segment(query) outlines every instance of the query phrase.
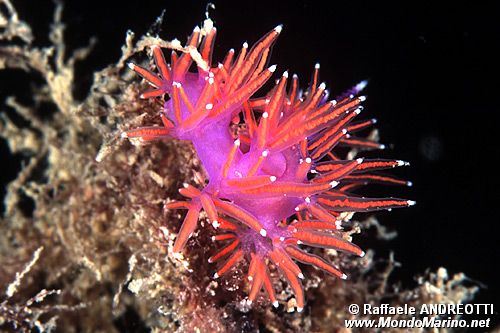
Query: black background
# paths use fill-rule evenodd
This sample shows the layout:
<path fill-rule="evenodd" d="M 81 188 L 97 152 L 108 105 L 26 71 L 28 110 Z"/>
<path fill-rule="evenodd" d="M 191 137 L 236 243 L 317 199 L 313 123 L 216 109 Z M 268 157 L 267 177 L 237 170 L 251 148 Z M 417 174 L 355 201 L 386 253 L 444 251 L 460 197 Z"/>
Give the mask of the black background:
<path fill-rule="evenodd" d="M 377 193 L 392 194 L 416 200 L 418 204 L 413 208 L 381 213 L 377 215 L 384 224 L 398 231 L 399 237 L 389 243 L 363 237 L 358 244 L 373 248 L 382 256 L 393 250 L 402 266 L 395 271 L 394 279 L 409 287 L 414 286 L 413 275 L 445 266 L 451 274 L 461 272 L 485 286 L 474 303 L 495 303 L 499 307 L 498 263 L 498 188 L 499 184 L 497 115 L 498 77 L 494 72 L 498 57 L 494 54 L 499 40 L 498 18 L 494 18 L 495 8 L 476 3 L 469 5 L 454 3 L 438 5 L 423 1 L 411 1 L 398 5 L 377 1 L 365 2 L 340 2 L 324 4 L 314 1 L 216 1 L 217 10 L 209 12 L 218 29 L 214 60 L 221 60 L 228 48 L 239 48 L 245 40 L 251 44 L 278 24 L 284 24 L 284 30 L 273 50 L 272 63 L 277 63 L 279 73 L 287 69 L 298 74 L 304 84 L 308 83 L 314 63 L 321 62 L 321 77 L 335 96 L 363 79 L 369 79 L 364 117 L 377 117 L 382 141 L 392 148 L 380 153 L 381 157 L 402 159 L 411 162 L 411 167 L 399 171 L 398 175 L 413 181 L 414 187 L 382 189 Z M 184 41 L 195 25 L 203 21 L 206 2 L 198 1 L 68 1 L 65 6 L 64 21 L 67 25 L 66 39 L 70 49 L 84 45 L 92 35 L 98 37 L 98 44 L 91 56 L 77 68 L 79 87 L 75 93 L 83 98 L 92 78 L 92 70 L 117 61 L 127 28 L 142 35 L 162 11 L 166 10 L 161 37 L 168 40 L 176 37 Z M 21 18 L 33 24 L 39 46 L 47 42 L 46 34 L 54 6 L 51 1 L 14 1 Z M 5 74 L 0 74 L 2 95 L 28 90 L 30 83 L 11 75 L 7 87 Z M 23 157 L 9 155 L 2 140 L 2 165 L 7 159 L 12 165 L 7 170 L 2 166 L 2 183 L 13 178 Z M 500 316 L 494 315 L 492 321 L 498 323 Z"/>

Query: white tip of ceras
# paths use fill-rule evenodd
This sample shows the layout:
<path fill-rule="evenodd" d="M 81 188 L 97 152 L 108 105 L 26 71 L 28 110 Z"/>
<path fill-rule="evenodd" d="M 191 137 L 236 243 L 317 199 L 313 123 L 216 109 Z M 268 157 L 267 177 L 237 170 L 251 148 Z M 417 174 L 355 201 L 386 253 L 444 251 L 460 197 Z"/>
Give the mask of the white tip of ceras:
<path fill-rule="evenodd" d="M 200 32 L 201 30 L 199 26 L 195 26 L 195 29 L 194 27 L 193 32 Z"/>
<path fill-rule="evenodd" d="M 278 308 L 279 306 L 279 302 L 277 301 L 275 301 L 272 303 L 273 307 Z"/>
<path fill-rule="evenodd" d="M 355 88 L 358 92 L 361 91 L 367 86 L 368 82 L 367 80 L 362 80 L 364 81 L 359 82 L 356 86 Z"/>
<path fill-rule="evenodd" d="M 360 107 L 358 108 L 353 112 L 359 115 L 361 112 L 363 108 Z"/>
<path fill-rule="evenodd" d="M 189 184 L 185 183 L 183 183 L 183 187 L 185 188 L 188 188 L 189 186 Z"/>
<path fill-rule="evenodd" d="M 128 138 L 128 133 L 126 132 L 122 132 L 120 136 L 123 140 L 124 139 Z"/>
<path fill-rule="evenodd" d="M 212 223 L 212 225 L 216 230 L 220 225 L 220 223 L 216 220 L 215 219 Z"/>
<path fill-rule="evenodd" d="M 277 65 L 275 64 L 271 66 L 267 69 L 271 72 L 274 73 L 277 67 Z"/>
<path fill-rule="evenodd" d="M 181 86 L 181 83 L 179 82 L 173 81 L 172 85 L 178 88 L 182 87 Z"/>
<path fill-rule="evenodd" d="M 305 160 L 306 163 L 311 164 L 312 163 L 312 159 L 309 157 L 308 156 Z"/>
<path fill-rule="evenodd" d="M 366 96 L 359 96 L 358 99 L 362 102 L 366 101 Z"/>
<path fill-rule="evenodd" d="M 337 101 L 336 100 L 332 100 L 330 103 L 333 105 L 336 105 L 337 103 Z"/>
<path fill-rule="evenodd" d="M 217 274 L 216 272 L 213 276 L 214 280 L 215 279 L 219 278 L 218 272 Z"/>
<path fill-rule="evenodd" d="M 297 312 L 299 312 L 299 313 L 303 311 L 303 308 L 301 307 L 297 307 Z"/>
<path fill-rule="evenodd" d="M 363 163 L 364 159 L 365 158 L 359 158 L 355 160 L 357 161 L 356 162 L 359 164 Z"/>
<path fill-rule="evenodd" d="M 400 160 L 395 161 L 397 162 L 397 166 L 409 166 L 410 164 L 409 162 Z"/>
<path fill-rule="evenodd" d="M 319 86 L 320 91 L 321 90 L 325 90 L 326 88 L 326 83 L 322 82 Z"/>
<path fill-rule="evenodd" d="M 269 151 L 268 150 L 264 150 L 261 155 L 264 157 L 267 157 L 269 153 Z"/>
<path fill-rule="evenodd" d="M 243 44 L 243 48 L 248 48 L 249 46 L 247 42 L 244 42 Z"/>
<path fill-rule="evenodd" d="M 234 145 L 238 147 L 240 146 L 241 142 L 239 139 L 237 139 L 234 141 Z"/>
<path fill-rule="evenodd" d="M 366 252 L 362 251 L 359 256 L 360 257 L 362 258 L 363 257 L 366 255 Z"/>
<path fill-rule="evenodd" d="M 263 118 L 268 118 L 269 117 L 269 113 L 268 112 L 264 112 L 262 115 Z"/>
<path fill-rule="evenodd" d="M 270 176 L 269 178 L 271 182 L 275 182 L 277 178 L 276 176 Z"/>
<path fill-rule="evenodd" d="M 134 70 L 136 65 L 130 62 L 128 62 L 127 65 L 131 70 Z"/>
<path fill-rule="evenodd" d="M 212 110 L 213 108 L 213 104 L 209 103 L 210 104 L 206 104 L 205 108 L 208 110 Z"/>
<path fill-rule="evenodd" d="M 267 235 L 267 231 L 265 229 L 261 229 L 259 233 L 260 233 L 261 236 L 266 237 Z"/>
<path fill-rule="evenodd" d="M 314 67 L 316 69 L 320 69 L 320 63 L 316 63 Z"/>
<path fill-rule="evenodd" d="M 341 279 L 346 280 L 347 278 L 347 276 L 344 272 L 340 277 Z"/>
<path fill-rule="evenodd" d="M 386 149 L 386 145 L 384 144 L 380 144 L 379 147 L 379 149 L 384 150 L 382 149 Z"/>
<path fill-rule="evenodd" d="M 332 188 L 336 187 L 339 183 L 338 181 L 333 181 L 329 183 L 331 187 Z"/>
<path fill-rule="evenodd" d="M 288 78 L 289 74 L 288 75 L 288 71 L 285 71 L 282 76 L 285 78 Z"/>
<path fill-rule="evenodd" d="M 275 30 L 278 34 L 281 33 L 282 29 L 283 29 L 283 25 L 281 24 L 277 26 L 274 28 L 274 32 Z"/>
<path fill-rule="evenodd" d="M 410 181 L 407 181 L 406 184 L 408 187 L 412 187 L 413 185 L 414 184 Z"/>
<path fill-rule="evenodd" d="M 298 276 L 299 279 L 305 279 L 305 276 L 301 273 L 299 273 Z"/>
<path fill-rule="evenodd" d="M 416 201 L 410 200 L 407 201 L 408 206 L 412 206 L 416 205 Z"/>

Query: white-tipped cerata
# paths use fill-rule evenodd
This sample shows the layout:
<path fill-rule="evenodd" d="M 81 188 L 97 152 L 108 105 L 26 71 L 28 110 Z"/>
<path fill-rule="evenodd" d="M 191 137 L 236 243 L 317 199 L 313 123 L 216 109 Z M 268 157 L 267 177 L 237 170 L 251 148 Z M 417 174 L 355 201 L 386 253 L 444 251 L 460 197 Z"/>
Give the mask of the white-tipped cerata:
<path fill-rule="evenodd" d="M 408 200 L 407 203 L 409 206 L 413 206 L 416 205 L 416 201 L 410 200 Z"/>
<path fill-rule="evenodd" d="M 270 72 L 274 73 L 277 67 L 276 63 L 275 65 L 270 66 L 268 69 Z"/>
<path fill-rule="evenodd" d="M 134 70 L 135 66 L 136 65 L 130 62 L 128 62 L 127 65 L 131 70 Z"/>
<path fill-rule="evenodd" d="M 283 29 L 283 25 L 281 24 L 277 26 L 274 28 L 274 32 L 275 30 L 278 34 L 281 33 L 282 29 Z"/>
<path fill-rule="evenodd" d="M 265 229 L 261 229 L 259 233 L 262 235 L 260 236 L 266 237 L 267 235 L 267 231 Z"/>
<path fill-rule="evenodd" d="M 279 306 L 279 302 L 277 301 L 275 301 L 272 303 L 273 307 L 278 308 Z"/>
<path fill-rule="evenodd" d="M 127 132 L 122 132 L 120 136 L 122 139 L 128 138 L 128 136 Z"/>
<path fill-rule="evenodd" d="M 275 182 L 277 178 L 276 176 L 270 176 L 269 178 L 271 182 Z"/>
<path fill-rule="evenodd" d="M 347 278 L 347 275 L 344 273 L 343 273 L 340 278 L 344 280 L 348 279 Z"/>

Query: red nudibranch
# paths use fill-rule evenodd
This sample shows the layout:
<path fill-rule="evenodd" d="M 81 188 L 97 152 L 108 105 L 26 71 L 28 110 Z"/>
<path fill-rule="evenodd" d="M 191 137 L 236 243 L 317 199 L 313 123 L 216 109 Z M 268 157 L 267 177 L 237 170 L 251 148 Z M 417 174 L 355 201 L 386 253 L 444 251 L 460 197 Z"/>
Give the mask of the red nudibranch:
<path fill-rule="evenodd" d="M 164 126 L 145 127 L 124 132 L 121 137 L 146 141 L 164 138 L 172 138 L 192 141 L 210 182 L 202 190 L 187 184 L 178 191 L 189 200 L 166 203 L 166 209 L 187 209 L 187 214 L 178 234 L 173 251 L 181 251 L 196 228 L 200 211 L 204 210 L 212 224 L 220 233 L 213 237 L 214 241 L 226 242 L 226 246 L 208 259 L 211 264 L 225 259 L 213 276 L 217 278 L 225 274 L 242 259 L 249 261 L 248 276 L 250 283 L 247 303 L 251 304 L 263 288 L 276 308 L 279 304 L 274 290 L 270 270 L 278 270 L 289 283 L 295 294 L 297 311 L 304 309 L 304 294 L 301 280 L 305 277 L 296 262 L 312 265 L 344 280 L 347 276 L 333 265 L 320 257 L 308 252 L 307 247 L 331 248 L 360 256 L 364 255 L 363 251 L 343 237 L 342 227 L 349 222 L 344 212 L 365 212 L 413 205 L 414 201 L 392 198 L 365 198 L 352 193 L 360 187 L 371 182 L 406 185 L 411 183 L 372 172 L 409 164 L 398 160 L 372 159 L 343 159 L 331 149 L 338 145 L 367 149 L 381 149 L 385 146 L 353 134 L 371 126 L 375 120 L 352 121 L 361 111 L 365 96 L 356 96 L 366 83 L 362 82 L 338 100 L 330 100 L 324 83 L 318 84 L 319 65 L 315 66 L 312 82 L 305 92 L 300 91 L 297 76 L 284 72 L 272 90 L 262 97 L 253 96 L 276 71 L 276 65 L 267 66 L 271 47 L 283 29 L 281 25 L 273 29 L 251 48 L 245 43 L 238 55 L 231 49 L 223 61 L 213 67 L 211 56 L 217 30 L 210 24 L 206 24 L 202 30 L 197 26 L 179 55 L 173 50 L 168 64 L 160 47 L 151 46 L 158 74 L 134 64 L 129 64 L 130 68 L 144 78 L 154 89 L 141 95 L 142 98 L 158 98 L 167 94 L 170 98 L 164 103 L 160 116 Z M 196 74 L 188 71 L 194 62 L 197 66 Z"/>

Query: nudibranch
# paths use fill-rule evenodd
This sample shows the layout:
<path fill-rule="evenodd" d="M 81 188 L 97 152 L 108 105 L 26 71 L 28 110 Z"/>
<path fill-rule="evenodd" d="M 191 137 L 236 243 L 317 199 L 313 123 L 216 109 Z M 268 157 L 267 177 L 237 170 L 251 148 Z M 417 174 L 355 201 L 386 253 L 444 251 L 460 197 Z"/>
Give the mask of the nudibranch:
<path fill-rule="evenodd" d="M 261 290 L 265 290 L 272 304 L 279 306 L 269 271 L 276 270 L 288 281 L 295 295 L 297 311 L 304 309 L 303 273 L 296 262 L 312 265 L 342 279 L 347 277 L 341 270 L 322 258 L 309 252 L 309 247 L 331 248 L 362 257 L 365 252 L 346 239 L 342 228 L 349 222 L 346 213 L 373 211 L 413 205 L 414 201 L 395 198 L 365 198 L 352 193 L 369 182 L 409 185 L 409 183 L 374 171 L 408 165 L 404 161 L 383 159 L 343 158 L 332 150 L 338 145 L 366 149 L 384 149 L 381 143 L 358 137 L 354 133 L 370 127 L 375 120 L 355 121 L 365 97 L 357 95 L 367 82 L 362 82 L 336 100 L 329 100 L 325 84 L 319 82 L 319 63 L 315 66 L 312 82 L 306 91 L 299 90 L 298 76 L 284 72 L 266 95 L 259 90 L 275 73 L 277 65 L 267 66 L 271 47 L 282 31 L 282 25 L 277 26 L 258 41 L 251 49 L 245 42 L 237 55 L 232 48 L 221 63 L 211 65 L 216 28 L 207 23 L 202 30 L 196 26 L 185 46 L 172 51 L 169 64 L 159 46 L 151 46 L 157 73 L 132 63 L 128 65 L 154 88 L 142 94 L 140 98 L 163 98 L 168 95 L 160 113 L 163 125 L 134 129 L 123 133 L 121 137 L 145 141 L 167 138 L 191 141 L 205 170 L 208 183 L 202 190 L 186 183 L 178 192 L 188 200 L 167 202 L 166 209 L 186 209 L 187 213 L 176 238 L 173 251 L 181 251 L 197 227 L 200 211 L 204 210 L 217 233 L 212 239 L 226 244 L 208 259 L 210 263 L 221 262 L 213 277 L 221 277 L 242 260 L 248 261 L 249 293 L 246 303 L 251 304 Z M 197 72 L 189 71 L 194 62 Z"/>

